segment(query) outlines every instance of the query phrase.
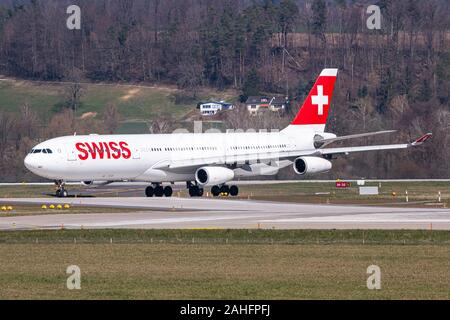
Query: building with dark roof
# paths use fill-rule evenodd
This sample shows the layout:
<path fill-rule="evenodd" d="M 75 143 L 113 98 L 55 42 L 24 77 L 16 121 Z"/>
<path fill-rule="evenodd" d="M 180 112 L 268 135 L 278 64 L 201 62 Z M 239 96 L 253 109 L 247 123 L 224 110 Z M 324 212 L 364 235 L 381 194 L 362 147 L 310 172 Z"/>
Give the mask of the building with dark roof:
<path fill-rule="evenodd" d="M 255 115 L 260 111 L 264 110 L 268 110 L 276 112 L 284 111 L 286 107 L 288 102 L 288 98 L 282 97 L 255 96 L 250 96 L 245 103 L 250 114 Z"/>

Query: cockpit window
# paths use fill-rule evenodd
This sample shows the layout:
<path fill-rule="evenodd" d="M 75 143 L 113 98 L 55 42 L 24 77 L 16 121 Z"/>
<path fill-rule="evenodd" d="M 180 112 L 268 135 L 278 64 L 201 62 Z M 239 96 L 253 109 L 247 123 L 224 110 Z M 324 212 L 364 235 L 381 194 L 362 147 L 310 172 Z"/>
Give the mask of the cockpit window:
<path fill-rule="evenodd" d="M 30 152 L 30 154 L 42 153 L 47 154 L 51 154 L 53 153 L 52 150 L 47 148 L 48 149 L 32 149 Z"/>

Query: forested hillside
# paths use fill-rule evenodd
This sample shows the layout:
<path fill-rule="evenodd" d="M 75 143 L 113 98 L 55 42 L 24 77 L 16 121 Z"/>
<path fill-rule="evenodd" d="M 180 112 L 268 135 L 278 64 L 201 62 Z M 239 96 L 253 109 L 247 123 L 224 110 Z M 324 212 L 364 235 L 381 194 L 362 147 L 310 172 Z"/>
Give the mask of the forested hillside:
<path fill-rule="evenodd" d="M 77 109 L 83 82 L 134 83 L 175 85 L 196 97 L 200 88 L 235 89 L 242 94 L 241 98 L 260 93 L 288 95 L 291 101 L 302 101 L 312 82 L 323 67 L 337 67 L 339 72 L 328 130 L 341 135 L 383 129 L 398 129 L 399 133 L 391 137 L 388 142 L 404 142 L 430 130 L 434 135 L 432 141 L 419 150 L 368 154 L 336 162 L 337 170 L 325 177 L 432 178 L 450 177 L 450 6 L 448 0 L 385 0 L 377 1 L 323 0 L 248 0 L 94 0 L 38 0 L 28 1 L 0 0 L 0 73 L 6 77 L 51 81 L 68 81 L 74 84 L 65 102 L 58 105 L 52 118 L 70 119 L 67 134 L 81 126 Z M 37 113 L 31 104 L 24 104 L 18 114 L 0 105 L 0 176 L 18 180 L 23 177 L 21 158 L 33 142 L 44 136 L 43 130 L 35 130 L 34 123 L 47 123 L 52 120 Z M 289 115 L 281 118 L 262 114 L 256 120 L 237 110 L 229 114 L 227 123 L 245 128 L 258 125 L 268 129 L 280 127 L 289 121 Z M 82 30 L 67 30 L 66 25 L 66 7 L 71 4 L 80 5 L 82 19 Z M 382 17 L 381 30 L 369 30 L 366 26 L 368 4 L 380 5 Z M 11 167 L 21 172 L 12 178 Z M 291 176 L 291 172 L 283 171 L 279 177 Z M 359 142 L 374 143 L 379 141 L 372 139 Z"/>

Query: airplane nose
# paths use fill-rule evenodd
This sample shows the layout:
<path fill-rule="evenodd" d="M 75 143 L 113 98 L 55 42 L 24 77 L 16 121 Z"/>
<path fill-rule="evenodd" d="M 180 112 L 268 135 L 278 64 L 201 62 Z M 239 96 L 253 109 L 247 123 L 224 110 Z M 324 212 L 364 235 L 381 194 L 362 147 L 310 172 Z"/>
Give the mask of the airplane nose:
<path fill-rule="evenodd" d="M 27 169 L 31 171 L 36 170 L 38 168 L 38 164 L 35 158 L 36 157 L 30 156 L 32 155 L 27 155 L 24 160 L 24 164 Z"/>
<path fill-rule="evenodd" d="M 30 170 L 31 166 L 31 159 L 30 155 L 27 155 L 24 160 L 24 164 L 26 168 Z"/>

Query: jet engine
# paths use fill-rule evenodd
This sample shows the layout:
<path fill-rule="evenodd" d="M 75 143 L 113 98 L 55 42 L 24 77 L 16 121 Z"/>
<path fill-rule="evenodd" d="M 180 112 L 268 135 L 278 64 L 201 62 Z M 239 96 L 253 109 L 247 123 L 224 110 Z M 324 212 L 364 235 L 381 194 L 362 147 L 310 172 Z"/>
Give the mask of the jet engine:
<path fill-rule="evenodd" d="M 328 172 L 332 167 L 332 163 L 325 159 L 318 157 L 300 157 L 295 160 L 293 166 L 295 172 L 300 175 L 319 173 Z"/>
<path fill-rule="evenodd" d="M 235 175 L 233 170 L 223 167 L 202 167 L 197 170 L 195 174 L 195 178 L 198 184 L 202 186 L 209 186 L 222 184 L 233 179 Z"/>

